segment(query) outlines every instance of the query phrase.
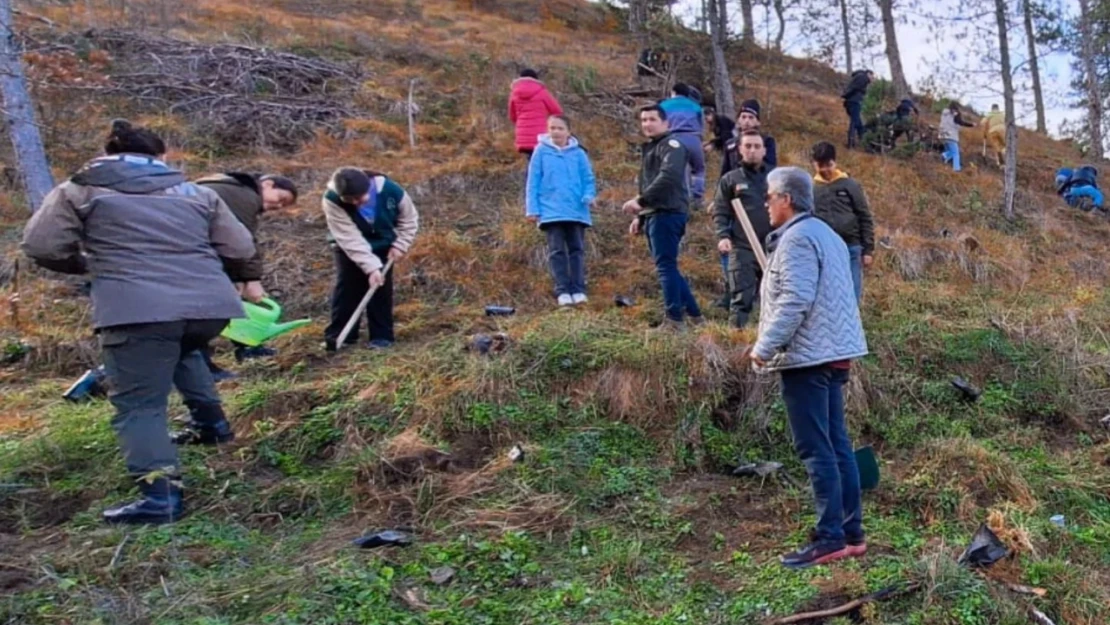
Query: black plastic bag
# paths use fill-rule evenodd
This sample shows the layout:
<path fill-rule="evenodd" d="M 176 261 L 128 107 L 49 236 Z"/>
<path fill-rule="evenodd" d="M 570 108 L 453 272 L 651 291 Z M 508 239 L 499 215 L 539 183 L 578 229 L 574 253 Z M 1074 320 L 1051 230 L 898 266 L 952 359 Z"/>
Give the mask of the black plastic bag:
<path fill-rule="evenodd" d="M 981 524 L 974 535 L 970 544 L 959 558 L 958 564 L 975 568 L 987 568 L 1009 555 L 1010 551 L 1001 541 L 995 533 L 985 524 Z"/>
<path fill-rule="evenodd" d="M 371 549 L 386 546 L 392 546 L 405 547 L 413 544 L 413 537 L 409 534 L 394 530 L 384 530 L 377 533 L 356 538 L 352 543 L 356 546 L 363 549 Z"/>

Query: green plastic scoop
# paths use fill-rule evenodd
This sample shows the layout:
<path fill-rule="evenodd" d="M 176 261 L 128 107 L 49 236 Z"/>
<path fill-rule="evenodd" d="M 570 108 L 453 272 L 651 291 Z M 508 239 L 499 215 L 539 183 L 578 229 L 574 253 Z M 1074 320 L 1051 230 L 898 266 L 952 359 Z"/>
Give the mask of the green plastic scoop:
<path fill-rule="evenodd" d="M 311 319 L 303 319 L 282 323 L 277 322 L 281 318 L 282 308 L 277 302 L 269 298 L 264 298 L 259 304 L 244 301 L 243 306 L 246 317 L 232 320 L 221 334 L 224 338 L 252 347 L 257 346 L 275 337 L 311 323 Z"/>

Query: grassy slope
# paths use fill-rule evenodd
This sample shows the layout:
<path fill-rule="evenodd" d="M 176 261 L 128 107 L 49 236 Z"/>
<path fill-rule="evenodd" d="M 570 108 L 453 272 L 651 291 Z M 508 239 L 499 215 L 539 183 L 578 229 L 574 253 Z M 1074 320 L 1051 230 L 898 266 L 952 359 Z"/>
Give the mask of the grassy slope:
<path fill-rule="evenodd" d="M 589 145 L 609 207 L 632 193 L 634 127 L 615 122 L 613 102 L 575 95 L 628 83 L 633 47 L 615 33 L 568 27 L 527 3 L 503 3 L 500 13 L 464 11 L 457 2 L 425 2 L 419 22 L 400 0 L 367 10 L 339 2 L 328 19 L 290 8 L 302 3 L 199 2 L 187 7 L 192 36 L 236 30 L 271 45 L 365 59 L 370 72 L 364 90 L 386 102 L 401 100 L 412 76 L 421 76 L 421 150 L 404 151 L 404 122 L 384 111 L 345 142 L 322 138 L 289 160 L 261 154 L 215 160 L 185 148 L 174 155 L 193 172 L 235 166 L 273 168 L 318 182 L 336 165 L 363 161 L 392 173 L 416 194 L 426 228 L 399 284 L 402 346 L 389 356 L 357 352 L 328 360 L 317 354 L 315 331 L 279 341 L 280 357 L 242 367 L 243 377 L 223 390 L 240 438 L 230 450 L 185 452 L 192 515 L 172 527 L 122 531 L 99 526 L 98 510 L 127 493 L 104 402 L 72 407 L 56 399 L 91 356 L 83 304 L 56 282 L 24 277 L 18 331 L 4 314 L 4 340 L 21 337 L 37 346 L 25 363 L 1 371 L 0 482 L 24 486 L 0 490 L 0 623 L 745 623 L 805 608 L 824 607 L 907 578 L 923 581 L 925 592 L 863 610 L 874 623 L 1024 623 L 1027 599 L 1003 591 L 1003 581 L 1043 586 L 1049 593 L 1034 603 L 1061 623 L 1106 623 L 1110 618 L 1110 445 L 1100 429 L 1110 366 L 1104 222 L 1061 209 L 1049 192 L 1054 165 L 1075 159 L 1066 146 L 1022 133 L 1021 220 L 1009 225 L 996 218 L 997 174 L 986 170 L 953 175 L 925 155 L 906 161 L 850 154 L 842 165 L 864 182 L 893 251 L 883 252 L 868 279 L 865 318 L 872 350 L 851 386 L 851 421 L 858 440 L 875 445 L 884 459 L 884 486 L 866 500 L 873 550 L 868 559 L 799 574 L 782 571 L 773 556 L 803 538 L 812 510 L 804 488 L 721 477 L 719 470 L 743 458 L 780 460 L 803 485 L 772 381 L 756 379 L 738 361 L 751 332 L 731 333 L 721 324 L 682 338 L 653 337 L 644 330 L 658 315 L 654 280 L 643 245 L 622 235 L 625 219 L 603 209 L 591 238 L 591 306 L 572 313 L 552 313 L 538 234 L 519 219 L 519 168 L 502 110 L 516 63 L 542 64 Z M 733 71 L 763 101 L 786 163 L 801 165 L 810 142 L 841 136 L 844 124 L 828 71 L 805 62 L 736 54 Z M 287 290 L 292 312 L 322 318 L 330 274 L 318 211 L 307 193 L 305 202 L 265 227 L 276 270 L 270 286 Z M 988 519 L 1019 555 L 981 577 L 951 565 L 977 524 Z M 703 301 L 716 294 L 718 272 L 706 217 L 693 222 L 685 263 Z M 415 527 L 418 545 L 401 551 L 355 552 L 346 543 L 365 528 Z M 506 352 L 486 359 L 462 351 L 467 335 L 502 330 L 513 340 Z M 973 407 L 959 403 L 946 382 L 957 373 L 985 387 L 983 399 Z M 5 197 L 3 242 L 14 259 L 21 212 Z M 500 322 L 480 316 L 488 302 L 513 302 L 522 314 Z M 616 292 L 637 295 L 643 305 L 625 312 L 607 305 Z M 453 583 L 439 588 L 428 573 L 445 565 L 457 571 Z M 517 441 L 528 449 L 525 462 L 510 464 L 504 454 Z M 1057 512 L 1068 517 L 1067 531 L 1047 522 Z M 58 9 L 46 14 L 63 24 L 73 17 Z"/>

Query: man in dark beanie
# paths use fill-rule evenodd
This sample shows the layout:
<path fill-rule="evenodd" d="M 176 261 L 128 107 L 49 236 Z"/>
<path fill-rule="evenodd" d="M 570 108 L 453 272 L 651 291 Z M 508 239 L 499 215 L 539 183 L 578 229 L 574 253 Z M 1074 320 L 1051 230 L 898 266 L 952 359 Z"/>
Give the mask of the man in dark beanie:
<path fill-rule="evenodd" d="M 761 131 L 761 110 L 760 103 L 754 99 L 750 99 L 743 102 L 737 119 L 736 138 L 726 144 L 726 148 L 722 160 L 721 177 L 740 166 L 739 151 L 739 138 L 745 131 L 752 130 Z M 775 139 L 771 136 L 761 132 L 765 151 L 764 162 L 769 170 L 777 167 L 777 145 Z"/>
<path fill-rule="evenodd" d="M 383 272 L 386 262 L 399 260 L 410 250 L 418 230 L 418 214 L 410 197 L 403 188 L 384 175 L 355 168 L 341 168 L 333 174 L 322 202 L 329 230 L 337 272 L 335 288 L 331 300 L 331 321 L 325 332 L 325 346 L 328 351 L 335 351 L 340 334 L 370 288 L 377 288 L 366 309 L 371 349 L 387 349 L 394 343 L 392 271 Z M 345 342 L 352 345 L 358 341 L 359 326 L 358 321 Z"/>

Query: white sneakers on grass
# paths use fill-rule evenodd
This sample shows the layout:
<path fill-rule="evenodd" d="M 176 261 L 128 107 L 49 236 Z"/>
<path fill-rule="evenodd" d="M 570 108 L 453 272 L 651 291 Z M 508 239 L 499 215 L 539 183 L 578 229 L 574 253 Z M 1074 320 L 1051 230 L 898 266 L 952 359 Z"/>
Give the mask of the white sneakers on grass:
<path fill-rule="evenodd" d="M 586 295 L 582 293 L 575 294 L 562 294 L 558 296 L 557 302 L 560 307 L 567 307 L 586 303 L 588 299 Z"/>

